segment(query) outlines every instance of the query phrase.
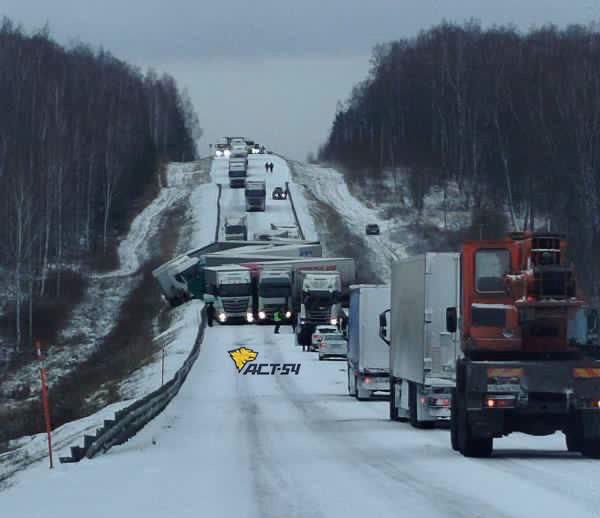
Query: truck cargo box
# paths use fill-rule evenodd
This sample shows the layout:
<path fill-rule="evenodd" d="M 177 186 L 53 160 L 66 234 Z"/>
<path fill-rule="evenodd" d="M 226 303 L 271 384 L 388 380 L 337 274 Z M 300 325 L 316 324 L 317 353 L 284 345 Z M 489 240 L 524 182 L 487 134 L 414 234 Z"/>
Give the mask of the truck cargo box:
<path fill-rule="evenodd" d="M 389 372 L 389 347 L 379 336 L 379 322 L 378 315 L 387 309 L 390 303 L 390 285 L 351 285 L 350 290 L 350 303 L 348 329 L 348 359 L 359 371 L 380 371 Z"/>
<path fill-rule="evenodd" d="M 440 378 L 453 377 L 454 365 L 460 346 L 457 332 L 451 335 L 446 332 L 446 309 L 460 307 L 460 253 L 428 253 L 423 255 L 397 261 L 392 270 L 390 368 L 392 376 L 421 384 L 426 383 L 426 376 L 434 376 Z"/>

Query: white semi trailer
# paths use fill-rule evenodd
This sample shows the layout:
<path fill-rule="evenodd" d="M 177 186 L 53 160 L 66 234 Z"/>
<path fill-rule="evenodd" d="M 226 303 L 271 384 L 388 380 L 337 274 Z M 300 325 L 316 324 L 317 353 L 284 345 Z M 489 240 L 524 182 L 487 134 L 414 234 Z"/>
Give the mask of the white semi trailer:
<path fill-rule="evenodd" d="M 351 285 L 350 290 L 350 302 L 348 320 L 348 348 L 347 363 L 348 393 L 360 400 L 372 398 L 375 393 L 384 393 L 389 394 L 389 361 L 390 353 L 388 345 L 379 338 L 378 315 L 385 311 L 390 305 L 390 285 Z"/>
<path fill-rule="evenodd" d="M 408 419 L 414 427 L 424 428 L 433 426 L 437 420 L 450 420 L 451 393 L 455 385 L 455 366 L 461 350 L 458 333 L 446 332 L 446 308 L 460 308 L 460 253 L 427 253 L 423 255 L 397 261 L 392 268 L 391 302 L 390 309 L 391 333 L 387 332 L 388 325 L 385 312 L 380 315 L 380 336 L 390 344 L 390 419 L 395 420 Z"/>

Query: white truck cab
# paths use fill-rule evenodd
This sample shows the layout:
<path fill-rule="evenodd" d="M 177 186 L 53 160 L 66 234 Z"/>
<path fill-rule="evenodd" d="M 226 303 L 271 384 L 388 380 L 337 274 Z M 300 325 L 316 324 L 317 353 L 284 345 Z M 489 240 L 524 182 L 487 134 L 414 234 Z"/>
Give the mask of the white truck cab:
<path fill-rule="evenodd" d="M 278 268 L 274 266 L 272 267 L 267 267 L 260 271 L 258 279 L 257 291 L 258 297 L 258 315 L 259 321 L 264 322 L 271 321 L 276 310 L 283 308 L 287 308 L 287 312 L 283 317 L 287 319 L 291 318 L 292 314 L 292 273 L 290 267 L 282 267 Z"/>
<path fill-rule="evenodd" d="M 251 273 L 248 268 L 237 265 L 226 265 L 209 267 L 204 268 L 208 297 L 205 295 L 205 302 L 213 302 L 218 322 L 223 324 L 232 322 L 243 323 L 252 323 L 254 319 L 252 296 L 252 284 Z"/>

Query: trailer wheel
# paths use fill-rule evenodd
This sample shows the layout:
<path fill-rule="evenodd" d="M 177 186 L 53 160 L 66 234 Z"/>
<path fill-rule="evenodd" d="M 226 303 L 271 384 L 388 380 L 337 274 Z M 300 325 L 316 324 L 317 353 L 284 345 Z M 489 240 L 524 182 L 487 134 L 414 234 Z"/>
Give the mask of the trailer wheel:
<path fill-rule="evenodd" d="M 481 458 L 490 457 L 493 451 L 493 438 L 476 438 L 472 436 L 472 432 L 468 422 L 466 409 L 461 406 L 457 410 L 457 427 L 456 434 L 457 444 L 461 453 L 466 457 Z"/>
<path fill-rule="evenodd" d="M 413 382 L 409 382 L 409 419 L 411 426 L 420 429 L 429 429 L 434 427 L 435 421 L 418 421 L 418 412 L 417 408 L 418 398 L 417 384 Z"/>
<path fill-rule="evenodd" d="M 451 446 L 454 451 L 459 451 L 459 446 L 457 432 L 457 413 L 455 401 L 456 401 L 456 390 L 454 389 L 452 390 L 451 405 L 451 417 L 450 424 Z"/>
<path fill-rule="evenodd" d="M 565 435 L 565 439 L 567 450 L 570 452 L 582 452 L 584 438 L 583 429 L 583 425 L 580 412 L 574 412 L 570 417 L 567 427 L 562 431 Z"/>
<path fill-rule="evenodd" d="M 582 438 L 579 430 L 571 428 L 564 431 L 565 436 L 565 440 L 567 449 L 570 452 L 582 452 Z"/>
<path fill-rule="evenodd" d="M 591 439 L 583 439 L 581 446 L 581 452 L 584 457 L 592 458 L 596 459 L 600 459 L 600 438 L 596 437 Z"/>
<path fill-rule="evenodd" d="M 358 384 L 358 380 L 356 376 L 355 377 L 355 392 L 357 400 L 361 401 L 365 401 L 371 398 L 371 394 L 370 391 L 366 391 L 362 390 L 361 389 Z"/>
<path fill-rule="evenodd" d="M 351 375 L 350 370 L 348 367 L 347 374 L 347 382 L 348 394 L 351 396 L 356 396 L 355 391 L 352 391 L 351 384 Z"/>
<path fill-rule="evenodd" d="M 389 410 L 390 420 L 394 421 L 398 421 L 398 412 L 397 408 L 395 404 L 395 383 L 390 377 L 390 387 L 389 406 Z"/>

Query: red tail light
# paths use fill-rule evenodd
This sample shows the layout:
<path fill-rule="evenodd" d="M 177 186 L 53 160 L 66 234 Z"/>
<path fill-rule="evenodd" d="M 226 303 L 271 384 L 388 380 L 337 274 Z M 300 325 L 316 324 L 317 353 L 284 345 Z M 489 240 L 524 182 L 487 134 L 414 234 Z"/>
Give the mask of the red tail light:
<path fill-rule="evenodd" d="M 364 378 L 364 383 L 368 384 L 371 383 L 372 379 L 370 377 L 366 376 Z"/>
<path fill-rule="evenodd" d="M 512 395 L 506 395 L 493 394 L 487 395 L 484 399 L 484 406 L 490 409 L 495 408 L 514 408 L 516 403 L 516 396 Z"/>

